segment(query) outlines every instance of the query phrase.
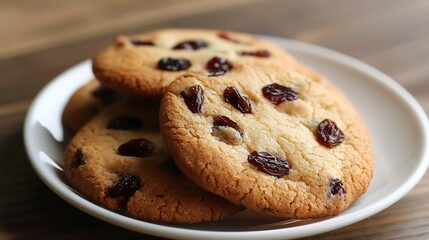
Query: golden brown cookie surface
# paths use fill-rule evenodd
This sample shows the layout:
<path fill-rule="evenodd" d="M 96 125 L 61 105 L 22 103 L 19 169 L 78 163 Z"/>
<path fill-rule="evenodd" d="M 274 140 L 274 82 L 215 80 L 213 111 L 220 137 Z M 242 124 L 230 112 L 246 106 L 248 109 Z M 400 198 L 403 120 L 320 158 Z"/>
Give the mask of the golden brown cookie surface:
<path fill-rule="evenodd" d="M 228 75 L 216 77 L 209 77 L 199 74 L 187 74 L 174 81 L 168 88 L 161 102 L 160 124 L 163 137 L 180 169 L 191 179 L 203 187 L 235 203 L 266 214 L 300 219 L 330 216 L 340 213 L 366 191 L 373 174 L 373 158 L 368 133 L 360 118 L 346 98 L 332 86 L 318 83 L 298 74 L 281 69 L 272 68 L 265 71 L 256 71 L 250 67 L 242 69 L 247 75 L 232 73 Z"/>
<path fill-rule="evenodd" d="M 165 29 L 130 37 L 119 36 L 116 42 L 104 49 L 93 58 L 93 70 L 98 79 L 105 85 L 113 89 L 139 96 L 147 97 L 160 98 L 166 87 L 177 77 L 187 72 L 201 72 L 207 75 L 221 75 L 240 70 L 243 65 L 250 65 L 254 67 L 264 68 L 276 64 L 286 65 L 308 75 L 319 82 L 321 77 L 309 69 L 297 63 L 293 57 L 285 51 L 275 45 L 247 34 L 214 30 L 190 29 Z"/>
<path fill-rule="evenodd" d="M 63 121 L 67 129 L 73 133 L 77 132 L 83 126 L 98 113 L 105 107 L 115 102 L 120 99 L 119 94 L 112 90 L 102 86 L 100 84 L 97 80 L 92 80 L 86 84 L 78 89 L 76 91 L 70 98 L 64 110 L 63 115 Z"/>
<path fill-rule="evenodd" d="M 119 103 L 104 110 L 87 124 L 74 136 L 66 150 L 65 159 L 65 173 L 72 186 L 86 197 L 112 210 L 125 209 L 127 213 L 136 218 L 155 221 L 182 223 L 190 223 L 220 220 L 233 214 L 242 209 L 228 201 L 199 187 L 188 179 L 177 169 L 163 142 L 158 129 L 158 108 L 157 104 L 133 100 Z"/>

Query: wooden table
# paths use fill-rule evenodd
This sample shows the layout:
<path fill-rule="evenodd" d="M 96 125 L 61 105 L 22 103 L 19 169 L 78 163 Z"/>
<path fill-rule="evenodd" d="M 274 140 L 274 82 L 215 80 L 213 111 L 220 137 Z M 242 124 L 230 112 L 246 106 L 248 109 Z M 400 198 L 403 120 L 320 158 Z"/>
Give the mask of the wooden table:
<path fill-rule="evenodd" d="M 252 0 L 184 0 L 180 1 L 168 0 L 146 1 L 127 0 L 119 1 L 110 0 L 100 1 L 69 0 L 57 1 L 42 0 L 36 1 L 2 0 L 0 4 L 0 224 L 0 239 L 156 239 L 116 227 L 87 215 L 66 203 L 47 188 L 38 178 L 30 166 L 23 146 L 22 125 L 28 107 L 36 93 L 52 78 L 67 68 L 91 56 L 112 39 L 118 33 L 131 34 L 158 28 L 181 27 L 223 28 L 254 33 L 272 35 L 305 41 L 337 50 L 361 60 L 379 69 L 392 77 L 413 94 L 428 112 L 429 106 L 429 1 L 421 0 L 402 1 L 398 0 L 325 0 L 321 1 L 279 0 L 260 1 Z M 344 228 L 317 236 L 309 239 L 429 239 L 429 178 L 427 174 L 418 185 L 400 201 L 384 211 L 368 219 Z"/>

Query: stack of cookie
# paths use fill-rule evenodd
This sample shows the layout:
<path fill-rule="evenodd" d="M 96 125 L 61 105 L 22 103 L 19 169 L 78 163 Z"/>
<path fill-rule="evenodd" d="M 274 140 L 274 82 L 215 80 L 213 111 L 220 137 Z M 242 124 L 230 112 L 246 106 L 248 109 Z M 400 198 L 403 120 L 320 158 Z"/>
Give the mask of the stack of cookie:
<path fill-rule="evenodd" d="M 75 133 L 65 152 L 65 173 L 72 186 L 87 198 L 113 210 L 123 209 L 130 215 L 143 220 L 183 223 L 192 223 L 221 220 L 246 208 L 268 215 L 298 219 L 326 217 L 340 213 L 365 192 L 372 177 L 373 159 L 368 134 L 359 116 L 346 98 L 325 79 L 310 69 L 300 64 L 284 50 L 270 43 L 246 34 L 207 30 L 167 29 L 130 37 L 122 36 L 93 58 L 93 70 L 97 79 L 84 86 L 73 95 L 64 112 L 64 123 L 71 132 Z"/>

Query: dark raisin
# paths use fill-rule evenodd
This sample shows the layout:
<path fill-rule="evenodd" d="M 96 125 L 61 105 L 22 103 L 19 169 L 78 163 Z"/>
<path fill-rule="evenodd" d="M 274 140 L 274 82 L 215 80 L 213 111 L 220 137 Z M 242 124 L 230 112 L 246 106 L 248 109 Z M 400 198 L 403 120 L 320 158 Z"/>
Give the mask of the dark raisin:
<path fill-rule="evenodd" d="M 86 164 L 85 163 L 85 159 L 83 153 L 81 149 L 78 149 L 75 154 L 75 163 L 76 167 L 82 165 Z"/>
<path fill-rule="evenodd" d="M 141 121 L 137 118 L 132 116 L 126 115 L 121 115 L 110 120 L 110 121 L 107 126 L 107 129 L 120 130 L 130 130 L 140 128 L 142 125 Z"/>
<path fill-rule="evenodd" d="M 230 34 L 226 32 L 219 32 L 218 35 L 218 37 L 228 41 L 233 42 L 238 44 L 242 44 L 245 43 L 241 41 L 236 39 L 232 38 Z"/>
<path fill-rule="evenodd" d="M 90 93 L 95 97 L 100 100 L 103 105 L 109 105 L 115 102 L 118 98 L 118 93 L 115 91 L 111 89 L 101 85 L 99 86 Z"/>
<path fill-rule="evenodd" d="M 146 139 L 141 138 L 139 139 L 134 139 L 127 142 L 119 146 L 118 151 L 118 155 L 129 156 L 142 157 L 146 157 L 151 155 L 155 148 L 155 144 L 152 142 Z"/>
<path fill-rule="evenodd" d="M 322 145 L 326 147 L 331 149 L 335 147 L 344 141 L 344 134 L 341 129 L 339 129 L 335 122 L 329 119 L 324 119 L 319 125 L 317 131 L 317 141 Z"/>
<path fill-rule="evenodd" d="M 271 55 L 271 53 L 269 51 L 265 50 L 258 50 L 256 51 L 244 51 L 240 52 L 241 55 L 246 56 L 263 57 L 270 57 Z"/>
<path fill-rule="evenodd" d="M 278 105 L 286 101 L 293 101 L 299 98 L 299 93 L 288 87 L 286 87 L 276 83 L 274 83 L 266 86 L 262 88 L 262 90 L 264 97 L 271 101 L 273 104 Z"/>
<path fill-rule="evenodd" d="M 244 113 L 251 113 L 251 104 L 249 100 L 246 96 L 241 95 L 241 94 L 236 88 L 232 87 L 227 87 L 224 91 L 224 98 L 226 102 L 230 104 L 241 112 Z"/>
<path fill-rule="evenodd" d="M 158 68 L 163 70 L 170 71 L 179 71 L 187 69 L 192 65 L 190 61 L 186 59 L 180 58 L 176 59 L 172 58 L 163 58 L 159 60 L 158 64 Z"/>
<path fill-rule="evenodd" d="M 147 40 L 131 39 L 130 42 L 135 46 L 155 46 L 155 43 L 151 41 Z"/>
<path fill-rule="evenodd" d="M 330 196 L 335 195 L 339 195 L 341 196 L 345 194 L 346 193 L 345 189 L 341 180 L 337 178 L 330 180 L 330 194 L 327 195 Z"/>
<path fill-rule="evenodd" d="M 242 133 L 238 124 L 229 118 L 225 116 L 219 116 L 214 116 L 213 119 L 213 125 L 211 134 L 218 140 L 231 145 L 238 145 L 242 144 L 243 138 L 243 133 Z"/>
<path fill-rule="evenodd" d="M 174 45 L 173 49 L 178 50 L 178 49 L 193 50 L 198 50 L 198 49 L 207 47 L 208 45 L 205 41 L 201 40 L 191 40 L 189 41 L 185 41 L 178 43 L 175 47 Z"/>
<path fill-rule="evenodd" d="M 254 165 L 261 171 L 267 173 L 271 175 L 279 178 L 289 174 L 289 171 L 291 168 L 290 164 L 284 160 L 276 158 L 276 157 L 266 152 L 261 152 L 253 151 L 248 157 L 248 162 L 249 162 Z"/>
<path fill-rule="evenodd" d="M 202 105 L 204 101 L 204 99 L 203 90 L 201 86 L 197 85 L 193 86 L 191 86 L 188 93 L 184 93 L 186 92 L 184 91 L 181 92 L 181 96 L 184 100 L 186 104 L 193 114 L 194 113 L 201 113 Z"/>
<path fill-rule="evenodd" d="M 222 70 L 226 72 L 232 69 L 234 66 L 226 59 L 218 57 L 213 57 L 212 59 L 208 61 L 206 67 L 209 71 L 213 71 Z"/>
<path fill-rule="evenodd" d="M 214 70 L 208 71 L 208 76 L 220 76 L 225 75 L 227 71 L 221 69 L 218 69 Z"/>
<path fill-rule="evenodd" d="M 241 136 L 242 134 L 239 125 L 235 122 L 229 118 L 228 117 L 219 115 L 220 116 L 214 116 L 213 119 L 214 120 L 213 123 L 214 127 L 221 127 L 219 126 L 226 127 L 230 127 L 234 129 L 240 133 Z"/>
<path fill-rule="evenodd" d="M 126 176 L 121 178 L 115 182 L 113 184 L 107 191 L 107 196 L 110 197 L 114 198 L 121 197 L 128 197 L 135 193 L 135 192 L 141 188 L 141 181 L 140 177 L 132 175 L 128 175 Z"/>

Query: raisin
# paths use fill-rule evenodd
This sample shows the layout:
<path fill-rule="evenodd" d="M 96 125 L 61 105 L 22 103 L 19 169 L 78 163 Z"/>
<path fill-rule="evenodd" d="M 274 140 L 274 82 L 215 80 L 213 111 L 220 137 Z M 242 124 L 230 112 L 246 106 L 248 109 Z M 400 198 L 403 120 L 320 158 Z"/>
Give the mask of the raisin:
<path fill-rule="evenodd" d="M 112 119 L 108 124 L 107 127 L 107 129 L 119 130 L 130 130 L 140 128 L 142 125 L 141 121 L 137 118 L 132 116 L 126 115 L 122 115 Z"/>
<path fill-rule="evenodd" d="M 328 196 L 337 195 L 343 196 L 346 192 L 343 184 L 341 180 L 337 178 L 330 180 L 330 194 L 328 194 Z"/>
<path fill-rule="evenodd" d="M 246 56 L 262 57 L 267 58 L 265 57 L 270 57 L 271 55 L 271 53 L 269 51 L 265 50 L 258 50 L 256 51 L 245 51 L 239 52 L 241 55 Z"/>
<path fill-rule="evenodd" d="M 214 127 L 221 127 L 219 126 L 226 127 L 230 127 L 234 129 L 240 133 L 241 136 L 242 134 L 242 133 L 238 124 L 229 118 L 228 117 L 219 115 L 220 116 L 217 116 L 213 117 L 214 122 L 213 123 Z"/>
<path fill-rule="evenodd" d="M 91 94 L 95 97 L 100 100 L 103 105 L 109 105 L 115 102 L 118 98 L 118 93 L 115 91 L 111 89 L 104 86 L 100 85 L 91 92 Z"/>
<path fill-rule="evenodd" d="M 221 69 L 218 69 L 214 70 L 208 71 L 208 76 L 220 76 L 225 75 L 227 71 Z"/>
<path fill-rule="evenodd" d="M 339 129 L 335 122 L 329 119 L 324 119 L 319 125 L 317 131 L 317 141 L 322 145 L 330 149 L 334 148 L 335 147 L 344 141 L 344 134 L 341 129 Z"/>
<path fill-rule="evenodd" d="M 107 191 L 107 196 L 110 197 L 115 198 L 125 196 L 123 197 L 128 197 L 135 193 L 135 192 L 141 188 L 141 181 L 140 177 L 132 175 L 128 175 L 126 176 L 121 178 L 115 182 L 113 184 Z"/>
<path fill-rule="evenodd" d="M 245 43 L 241 41 L 236 39 L 232 38 L 230 34 L 226 32 L 219 32 L 218 35 L 218 37 L 228 41 L 233 42 L 238 44 L 242 44 Z"/>
<path fill-rule="evenodd" d="M 249 100 L 246 96 L 241 95 L 241 94 L 236 88 L 232 87 L 227 87 L 224 91 L 224 98 L 226 102 L 230 104 L 238 110 L 243 113 L 251 113 L 251 104 Z"/>
<path fill-rule="evenodd" d="M 171 71 L 179 71 L 187 69 L 192 65 L 190 61 L 186 59 L 182 58 L 176 58 L 178 59 L 170 58 L 163 58 L 159 60 L 158 64 L 158 68 L 162 70 Z"/>
<path fill-rule="evenodd" d="M 288 87 L 286 87 L 276 83 L 274 83 L 266 86 L 262 88 L 262 90 L 264 97 L 271 101 L 273 104 L 278 105 L 286 101 L 293 101 L 299 98 L 299 93 Z"/>
<path fill-rule="evenodd" d="M 218 115 L 213 117 L 213 126 L 211 134 L 218 140 L 231 145 L 239 145 L 242 143 L 243 139 L 243 133 L 242 133 L 238 124 L 229 118 L 225 116 Z M 219 127 L 224 127 L 222 128 Z"/>
<path fill-rule="evenodd" d="M 284 176 L 289 174 L 289 171 L 291 168 L 290 164 L 284 160 L 278 158 L 266 152 L 261 152 L 253 151 L 248 157 L 248 162 L 254 165 L 261 171 L 276 177 L 280 178 Z"/>
<path fill-rule="evenodd" d="M 152 142 L 146 139 L 141 138 L 139 139 L 134 139 L 127 142 L 119 146 L 118 150 L 118 154 L 124 156 L 145 157 L 150 156 L 154 150 L 156 145 Z"/>
<path fill-rule="evenodd" d="M 78 149 L 75 154 L 75 163 L 76 167 L 82 165 L 86 164 L 85 163 L 85 159 L 83 153 L 81 149 Z"/>
<path fill-rule="evenodd" d="M 218 57 L 213 57 L 212 59 L 207 62 L 206 68 L 210 71 L 212 72 L 220 70 L 225 71 L 222 75 L 226 73 L 226 72 L 230 70 L 234 67 L 232 63 L 231 63 L 226 59 Z"/>
<path fill-rule="evenodd" d="M 178 43 L 175 47 L 174 45 L 173 49 L 178 50 L 178 49 L 193 50 L 198 50 L 198 49 L 207 47 L 208 45 L 205 41 L 201 40 L 191 40 L 189 41 L 185 41 Z"/>
<path fill-rule="evenodd" d="M 201 86 L 197 85 L 189 87 L 189 92 L 188 94 L 183 91 L 182 90 L 181 95 L 189 109 L 190 109 L 192 113 L 201 113 L 202 105 L 204 101 L 204 99 L 203 90 Z"/>
<path fill-rule="evenodd" d="M 132 39 L 130 40 L 131 44 L 133 44 L 135 46 L 155 46 L 155 43 L 151 41 L 146 40 Z"/>

